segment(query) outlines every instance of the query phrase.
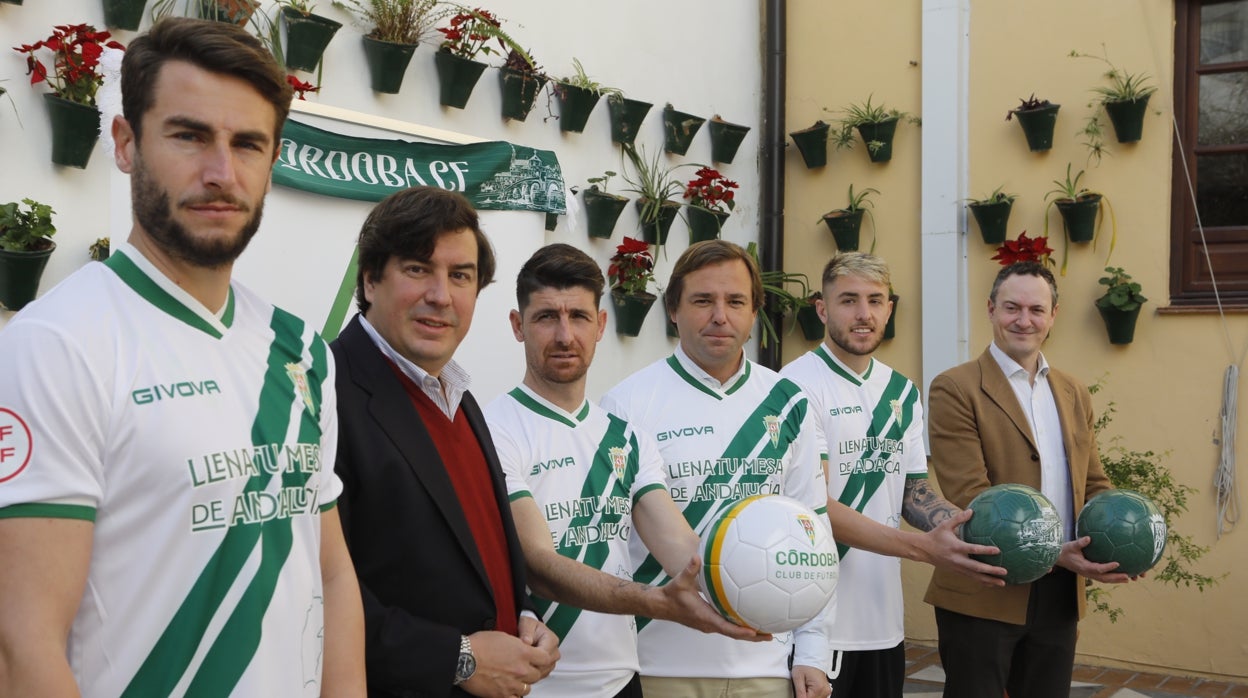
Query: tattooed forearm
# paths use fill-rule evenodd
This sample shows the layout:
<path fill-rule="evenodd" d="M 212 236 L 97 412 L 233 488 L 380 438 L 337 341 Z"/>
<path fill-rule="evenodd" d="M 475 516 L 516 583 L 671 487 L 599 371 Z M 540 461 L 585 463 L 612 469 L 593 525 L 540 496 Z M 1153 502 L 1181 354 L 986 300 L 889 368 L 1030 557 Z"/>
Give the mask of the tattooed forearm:
<path fill-rule="evenodd" d="M 959 509 L 935 492 L 926 478 L 911 478 L 906 481 L 904 493 L 902 513 L 904 520 L 912 526 L 922 531 L 930 531 L 959 513 Z"/>

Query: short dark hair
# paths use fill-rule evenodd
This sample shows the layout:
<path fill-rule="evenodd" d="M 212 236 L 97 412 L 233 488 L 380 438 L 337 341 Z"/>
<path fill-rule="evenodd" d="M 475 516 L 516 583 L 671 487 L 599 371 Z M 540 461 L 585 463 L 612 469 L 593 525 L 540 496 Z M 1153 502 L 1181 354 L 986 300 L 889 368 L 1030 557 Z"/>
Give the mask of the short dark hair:
<path fill-rule="evenodd" d="M 230 23 L 179 17 L 167 17 L 159 20 L 145 33 L 132 40 L 123 55 L 121 77 L 123 114 L 138 141 L 141 135 L 143 115 L 153 107 L 155 86 L 162 68 L 170 61 L 184 61 L 209 72 L 238 78 L 248 83 L 275 108 L 274 148 L 279 147 L 280 132 L 289 112 L 293 91 L 286 79 L 285 73 L 271 54 L 258 39 L 239 26 Z"/>
<path fill-rule="evenodd" d="M 595 307 L 599 307 L 605 284 L 603 273 L 597 263 L 586 253 L 570 245 L 562 243 L 553 243 L 538 249 L 523 265 L 517 277 L 516 290 L 518 309 L 523 314 L 533 293 L 545 288 L 562 290 L 575 287 L 584 288 L 593 294 Z"/>
<path fill-rule="evenodd" d="M 388 261 L 393 257 L 426 261 L 431 259 L 439 237 L 465 229 L 470 229 L 477 243 L 477 293 L 493 281 L 496 265 L 493 248 L 480 227 L 478 213 L 463 195 L 436 187 L 420 186 L 405 189 L 390 195 L 377 204 L 364 222 L 358 237 L 357 306 L 362 314 L 372 306 L 365 296 L 365 277 L 380 279 Z"/>
<path fill-rule="evenodd" d="M 1046 281 L 1050 288 L 1052 300 L 1051 310 L 1057 307 L 1058 299 L 1058 292 L 1055 278 L 1052 272 L 1043 263 L 1032 261 L 1025 261 L 1011 264 L 1000 270 L 993 283 L 989 297 L 990 302 L 995 304 L 998 290 L 1001 284 L 1008 278 L 1012 276 L 1036 276 Z"/>
<path fill-rule="evenodd" d="M 762 282 L 757 260 L 745 249 L 734 243 L 720 239 L 716 239 L 696 243 L 687 248 L 676 261 L 664 294 L 664 300 L 669 313 L 678 307 L 683 290 L 684 280 L 688 274 L 711 265 L 739 260 L 744 263 L 751 278 L 751 288 L 752 308 L 756 313 L 763 304 L 763 293 Z"/>

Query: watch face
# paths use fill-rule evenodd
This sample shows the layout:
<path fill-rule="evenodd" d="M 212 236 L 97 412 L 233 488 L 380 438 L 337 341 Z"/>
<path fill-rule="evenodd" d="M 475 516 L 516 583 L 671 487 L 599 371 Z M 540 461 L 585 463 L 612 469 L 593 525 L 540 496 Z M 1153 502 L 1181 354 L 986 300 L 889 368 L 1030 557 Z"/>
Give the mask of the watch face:
<path fill-rule="evenodd" d="M 468 653 L 460 653 L 456 670 L 456 678 L 460 681 L 466 681 L 475 673 L 476 665 L 476 661 L 473 655 Z"/>

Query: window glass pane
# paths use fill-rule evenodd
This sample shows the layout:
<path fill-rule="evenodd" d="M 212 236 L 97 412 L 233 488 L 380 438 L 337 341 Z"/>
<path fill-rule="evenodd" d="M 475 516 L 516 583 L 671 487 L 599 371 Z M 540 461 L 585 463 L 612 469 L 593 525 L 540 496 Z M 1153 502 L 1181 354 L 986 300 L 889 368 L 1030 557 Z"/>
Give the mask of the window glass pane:
<path fill-rule="evenodd" d="M 1248 73 L 1229 73 L 1227 74 L 1203 75 L 1199 77 L 1199 102 L 1198 143 L 1202 145 L 1220 145 L 1248 143 Z"/>
<path fill-rule="evenodd" d="M 1205 227 L 1238 226 L 1248 227 L 1248 153 L 1224 155 L 1197 156 L 1197 207 L 1201 222 Z"/>
<path fill-rule="evenodd" d="M 1248 0 L 1234 0 L 1230 2 L 1217 2 L 1204 4 L 1201 9 L 1200 48 L 1200 63 L 1205 64 L 1235 62 L 1248 60 Z"/>

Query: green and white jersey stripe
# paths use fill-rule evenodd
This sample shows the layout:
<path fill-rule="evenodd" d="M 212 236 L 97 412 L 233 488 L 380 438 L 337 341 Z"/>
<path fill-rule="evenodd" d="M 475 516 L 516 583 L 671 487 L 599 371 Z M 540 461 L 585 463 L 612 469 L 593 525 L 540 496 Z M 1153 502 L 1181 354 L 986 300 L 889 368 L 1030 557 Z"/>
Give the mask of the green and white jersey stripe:
<path fill-rule="evenodd" d="M 483 408 L 506 477 L 510 498 L 532 497 L 543 514 L 557 551 L 562 555 L 627 580 L 632 572 L 628 544 L 632 529 L 632 507 L 645 492 L 663 487 L 660 456 L 652 441 L 635 433 L 625 421 L 586 401 L 575 413 L 569 413 L 521 385 Z M 561 659 L 549 677 L 532 687 L 532 695 L 541 698 L 579 698 L 592 695 L 615 695 L 638 669 L 635 625 L 632 616 L 595 613 L 533 596 L 543 621 L 561 638 Z"/>
<path fill-rule="evenodd" d="M 654 438 L 662 455 L 664 475 L 670 493 L 692 528 L 702 536 L 717 517 L 736 500 L 758 494 L 783 494 L 797 499 L 821 514 L 826 513 L 826 488 L 819 462 L 818 440 L 806 397 L 796 385 L 762 366 L 746 361 L 737 376 L 717 387 L 678 349 L 675 355 L 638 371 L 607 393 L 601 404 Z M 640 622 L 639 649 L 643 675 L 667 676 L 789 677 L 788 658 L 793 639 L 787 634 L 770 643 L 743 643 L 664 621 Z M 795 632 L 799 663 L 826 667 L 827 651 L 822 618 Z M 668 580 L 660 565 L 633 541 L 634 560 L 640 561 L 633 577 L 639 582 L 663 584 Z"/>
<path fill-rule="evenodd" d="M 34 304 L 0 333 L 0 353 L 21 358 L 0 368 L 0 406 L 30 427 L 29 466 L 0 483 L 0 515 L 92 518 L 93 546 L 86 590 L 71 630 L 68 657 L 84 696 L 223 695 L 319 696 L 323 621 L 319 555 L 321 510 L 333 506 L 342 486 L 331 470 L 337 442 L 332 360 L 325 343 L 299 319 L 264 302 L 236 283 L 221 314 L 214 315 L 158 272 L 135 249 L 122 244 L 106 264 L 89 264 Z"/>
<path fill-rule="evenodd" d="M 900 526 L 906 479 L 927 477 L 926 454 L 923 438 L 923 409 L 918 389 L 911 381 L 875 359 L 860 376 L 836 358 L 823 344 L 785 366 L 780 373 L 803 387 L 820 422 L 828 464 L 828 495 L 878 522 L 895 527 Z M 841 561 L 837 595 L 841 601 L 831 637 L 833 650 L 857 651 L 890 648 L 904 640 L 904 616 L 899 559 L 840 546 Z"/>

